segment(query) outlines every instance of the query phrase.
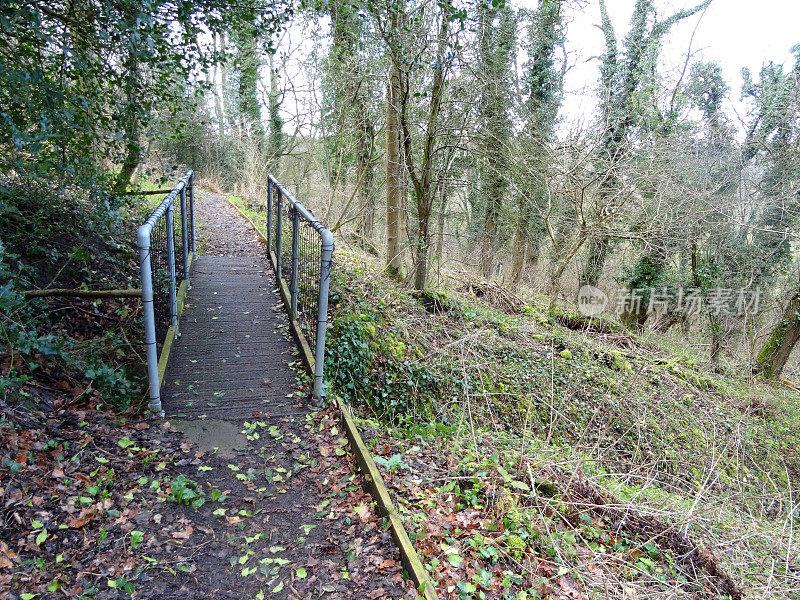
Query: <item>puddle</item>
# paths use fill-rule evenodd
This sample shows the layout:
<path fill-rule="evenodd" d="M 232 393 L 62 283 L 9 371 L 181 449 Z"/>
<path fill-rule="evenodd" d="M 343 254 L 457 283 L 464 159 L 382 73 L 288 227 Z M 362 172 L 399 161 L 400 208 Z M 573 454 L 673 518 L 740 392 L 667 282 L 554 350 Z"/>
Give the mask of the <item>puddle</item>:
<path fill-rule="evenodd" d="M 231 422 L 217 419 L 189 420 L 177 420 L 170 420 L 173 425 L 181 431 L 204 452 L 209 452 L 216 448 L 219 456 L 231 457 L 236 456 L 234 448 L 244 448 L 247 444 L 247 439 L 241 432 L 241 426 Z"/>

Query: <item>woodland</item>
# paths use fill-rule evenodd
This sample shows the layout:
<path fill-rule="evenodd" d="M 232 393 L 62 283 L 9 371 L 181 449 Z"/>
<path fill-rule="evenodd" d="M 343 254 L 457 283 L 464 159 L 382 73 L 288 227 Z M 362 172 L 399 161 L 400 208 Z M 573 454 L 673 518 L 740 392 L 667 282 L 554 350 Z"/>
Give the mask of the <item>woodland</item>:
<path fill-rule="evenodd" d="M 225 513 L 226 480 L 205 488 L 193 480 L 218 465 L 179 439 L 169 424 L 147 415 L 141 305 L 137 297 L 92 297 L 91 291 L 139 288 L 135 230 L 155 205 L 141 192 L 168 187 L 192 168 L 200 191 L 236 206 L 258 228 L 266 223 L 267 175 L 279 179 L 336 237 L 325 372 L 330 395 L 347 399 L 438 595 L 447 599 L 618 598 L 800 598 L 797 489 L 800 484 L 800 255 L 800 38 L 785 62 L 768 56 L 733 80 L 688 43 L 675 67 L 665 68 L 665 53 L 676 28 L 699 23 L 714 1 L 631 0 L 630 20 L 614 18 L 617 0 L 238 0 L 6 0 L 0 8 L 0 517 L 0 599 L 166 597 L 187 589 L 204 599 L 202 547 L 216 543 L 217 520 L 234 532 L 220 550 L 233 588 L 239 576 L 248 597 L 347 597 L 289 593 L 318 563 L 291 563 L 290 574 L 244 567 L 259 541 L 256 514 Z M 373 534 L 387 523 L 359 509 L 370 501 L 350 484 L 331 410 L 306 429 L 335 474 L 334 489 L 316 515 L 344 511 Z M 575 114 L 566 80 L 577 66 L 571 27 L 589 12 L 603 38 L 602 53 L 591 58 L 591 114 Z M 423 590 L 405 585 L 369 597 L 414 597 Z M 165 552 L 153 541 L 162 530 L 179 546 Z M 375 579 L 351 564 L 350 583 Z M 141 516 L 160 509 L 165 525 Z"/>

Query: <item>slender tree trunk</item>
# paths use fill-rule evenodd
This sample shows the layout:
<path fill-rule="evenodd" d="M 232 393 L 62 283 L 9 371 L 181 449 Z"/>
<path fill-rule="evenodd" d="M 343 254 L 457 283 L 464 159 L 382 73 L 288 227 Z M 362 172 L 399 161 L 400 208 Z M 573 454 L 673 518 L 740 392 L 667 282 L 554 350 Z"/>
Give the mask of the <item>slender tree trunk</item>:
<path fill-rule="evenodd" d="M 411 130 L 408 119 L 408 101 L 409 93 L 407 76 L 401 83 L 401 101 L 399 114 L 403 145 L 402 149 L 408 175 L 414 187 L 414 195 L 416 203 L 417 223 L 416 237 L 413 241 L 415 262 L 414 269 L 414 285 L 417 290 L 423 290 L 427 282 L 428 256 L 430 241 L 429 221 L 439 184 L 435 177 L 437 128 L 446 85 L 448 68 L 447 49 L 452 0 L 444 0 L 441 6 L 440 24 L 437 39 L 436 64 L 433 75 L 419 167 L 415 167 Z"/>
<path fill-rule="evenodd" d="M 499 208 L 495 199 L 490 199 L 487 208 L 487 213 L 484 222 L 484 233 L 481 248 L 481 254 L 480 265 L 482 277 L 486 279 L 490 279 L 494 271 L 494 251 L 493 244 L 495 243 L 497 234 L 497 214 Z"/>
<path fill-rule="evenodd" d="M 399 107 L 401 90 L 400 74 L 398 66 L 393 61 L 389 70 L 389 79 L 387 89 L 386 146 L 386 236 L 387 240 L 386 255 L 387 272 L 391 277 L 400 278 L 402 270 L 401 227 L 402 213 L 402 174 L 400 150 L 400 134 Z M 398 18 L 395 11 L 392 15 L 392 26 L 396 30 L 398 26 Z"/>
<path fill-rule="evenodd" d="M 221 139 L 225 136 L 225 118 L 223 101 L 224 93 L 225 71 L 224 66 L 221 70 L 218 57 L 214 64 L 213 77 L 213 90 L 215 107 L 215 111 L 218 123 L 219 131 L 219 135 Z M 224 33 L 218 34 L 214 33 L 213 43 L 216 52 L 221 55 L 225 47 L 225 38 Z M 221 90 L 218 81 L 218 72 L 222 70 L 222 83 L 223 89 Z"/>

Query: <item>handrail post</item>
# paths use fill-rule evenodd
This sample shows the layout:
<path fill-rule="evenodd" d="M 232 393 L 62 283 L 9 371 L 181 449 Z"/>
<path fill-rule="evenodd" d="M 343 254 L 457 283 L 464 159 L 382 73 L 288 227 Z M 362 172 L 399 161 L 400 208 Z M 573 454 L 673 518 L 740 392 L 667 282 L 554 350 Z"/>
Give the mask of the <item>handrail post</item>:
<path fill-rule="evenodd" d="M 176 274 L 175 261 L 174 234 L 174 211 L 172 202 L 170 202 L 166 210 L 167 248 L 167 255 L 170 278 L 169 284 L 170 312 L 170 327 L 177 327 L 178 323 L 177 306 Z"/>
<path fill-rule="evenodd" d="M 147 225 L 142 225 L 137 232 L 137 242 L 139 253 L 140 270 L 142 286 L 142 302 L 148 377 L 149 383 L 149 409 L 160 416 L 164 415 L 160 398 L 160 387 L 158 371 L 158 359 L 155 324 L 155 316 L 150 253 L 150 232 Z"/>
<path fill-rule="evenodd" d="M 267 254 L 271 253 L 272 221 L 272 184 L 270 175 L 268 175 L 267 180 L 267 241 L 266 239 L 267 247 Z"/>
<path fill-rule="evenodd" d="M 313 399 L 315 403 L 320 404 L 326 395 L 326 391 L 323 379 L 324 375 L 324 365 L 325 341 L 327 325 L 329 290 L 332 265 L 332 255 L 334 246 L 332 233 L 325 228 L 320 231 L 321 237 L 321 266 L 319 286 L 315 357 L 315 365 Z"/>
<path fill-rule="evenodd" d="M 193 255 L 196 254 L 195 220 L 194 184 L 195 176 L 192 170 L 189 179 L 189 207 L 191 216 L 190 225 L 191 229 L 190 242 L 191 242 L 190 249 Z"/>
<path fill-rule="evenodd" d="M 277 209 L 275 229 L 276 239 L 276 266 L 275 264 L 277 278 L 278 283 L 282 277 L 282 263 L 281 259 L 282 243 L 282 191 L 278 186 L 277 193 Z"/>
<path fill-rule="evenodd" d="M 297 320 L 298 282 L 299 254 L 300 212 L 293 206 L 291 211 L 292 217 L 292 257 L 290 287 L 290 317 L 293 322 Z"/>
<path fill-rule="evenodd" d="M 183 272 L 184 278 L 187 283 L 187 290 L 190 285 L 189 280 L 189 240 L 188 235 L 189 226 L 187 216 L 187 201 L 186 186 L 184 186 L 180 192 L 181 225 L 182 241 L 183 265 Z"/>

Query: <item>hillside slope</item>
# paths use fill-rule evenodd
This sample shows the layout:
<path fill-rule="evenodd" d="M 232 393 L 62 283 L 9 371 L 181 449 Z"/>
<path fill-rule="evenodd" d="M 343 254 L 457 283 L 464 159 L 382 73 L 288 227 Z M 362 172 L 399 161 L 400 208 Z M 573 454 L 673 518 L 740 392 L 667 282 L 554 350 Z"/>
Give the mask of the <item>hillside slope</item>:
<path fill-rule="evenodd" d="M 337 248 L 326 373 L 335 391 L 361 410 L 361 424 L 442 598 L 653 598 L 800 597 L 794 525 L 798 474 L 798 394 L 733 374 L 717 375 L 707 371 L 690 347 L 642 339 L 608 321 L 587 324 L 580 316 L 533 301 L 523 301 L 501 287 L 446 272 L 440 290 L 416 294 L 384 277 L 381 262 L 358 251 Z"/>

